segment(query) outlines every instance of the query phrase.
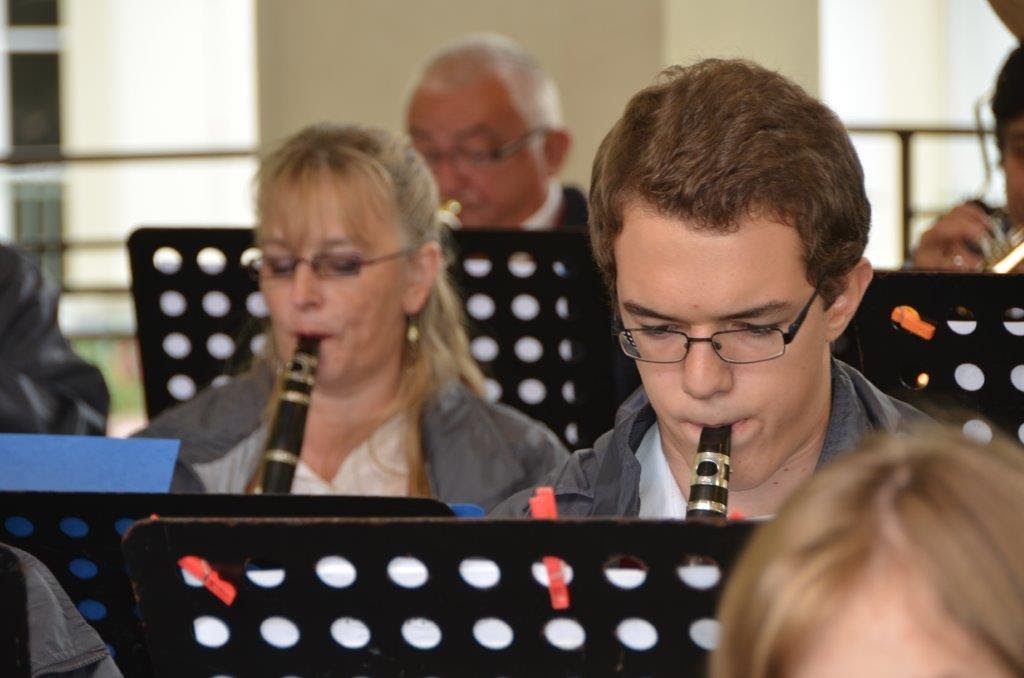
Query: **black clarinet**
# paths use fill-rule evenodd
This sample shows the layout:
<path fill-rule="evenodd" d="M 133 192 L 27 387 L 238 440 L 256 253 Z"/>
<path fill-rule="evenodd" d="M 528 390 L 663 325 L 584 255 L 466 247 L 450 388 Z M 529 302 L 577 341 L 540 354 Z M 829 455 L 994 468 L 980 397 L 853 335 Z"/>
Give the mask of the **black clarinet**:
<path fill-rule="evenodd" d="M 693 471 L 686 514 L 686 518 L 726 518 L 728 507 L 728 487 L 730 471 L 731 426 L 707 427 L 702 429 Z"/>
<path fill-rule="evenodd" d="M 319 339 L 310 337 L 301 337 L 293 356 L 284 369 L 281 376 L 282 383 L 276 411 L 272 421 L 262 459 L 259 480 L 255 489 L 255 493 L 290 493 L 294 474 L 302 447 L 307 413 L 316 370 Z"/>

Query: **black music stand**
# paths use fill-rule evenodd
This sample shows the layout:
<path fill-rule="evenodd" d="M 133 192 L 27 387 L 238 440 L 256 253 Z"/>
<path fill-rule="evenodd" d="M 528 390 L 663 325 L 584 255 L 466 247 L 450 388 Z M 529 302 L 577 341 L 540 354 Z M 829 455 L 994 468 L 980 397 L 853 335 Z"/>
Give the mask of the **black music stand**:
<path fill-rule="evenodd" d="M 143 639 L 140 618 L 125 571 L 120 538 L 135 520 L 153 515 L 178 516 L 452 516 L 451 510 L 443 503 L 427 499 L 323 496 L 185 495 L 154 494 L 3 492 L 0 496 L 0 539 L 32 554 L 47 566 L 87 621 L 91 623 L 110 648 L 115 661 L 127 676 L 151 676 L 152 670 Z"/>
<path fill-rule="evenodd" d="M 469 318 L 473 353 L 490 374 L 489 393 L 548 425 L 570 449 L 589 445 L 613 423 L 614 410 L 623 394 L 638 385 L 635 368 L 614 346 L 605 292 L 591 258 L 585 232 L 453 231 L 456 256 L 450 270 L 462 292 Z M 251 228 L 139 228 L 128 240 L 147 415 L 151 418 L 203 388 L 219 376 L 245 369 L 262 340 L 267 310 L 255 283 L 242 266 L 255 253 Z"/>
<path fill-rule="evenodd" d="M 701 675 L 708 647 L 717 642 L 717 623 L 712 619 L 723 575 L 729 571 L 753 524 L 740 522 L 723 527 L 674 521 L 602 520 L 562 521 L 341 520 L 213 520 L 161 519 L 139 523 L 126 535 L 124 550 L 146 623 L 147 638 L 158 675 L 321 675 L 440 676 Z M 199 556 L 239 591 L 230 607 L 202 588 L 188 584 L 176 560 L 187 555 Z M 556 555 L 572 568 L 569 609 L 553 611 L 541 558 Z M 243 565 L 253 558 L 276 562 L 279 576 L 263 586 L 242 574 Z"/>
<path fill-rule="evenodd" d="M 256 283 L 242 266 L 254 254 L 252 230 L 247 228 L 138 228 L 128 239 L 133 296 L 147 414 L 151 419 L 168 407 L 189 398 L 221 375 L 241 372 L 250 364 L 254 350 L 261 346 L 266 309 Z"/>
<path fill-rule="evenodd" d="M 617 400 L 615 357 L 621 355 L 613 340 L 609 305 L 600 276 L 592 259 L 585 231 L 534 232 L 466 229 L 452 232 L 458 257 L 452 272 L 463 296 L 469 318 L 473 353 L 493 379 L 487 384 L 506 403 L 549 425 L 570 449 L 589 446 L 612 425 Z M 636 372 L 631 360 L 626 367 Z"/>
<path fill-rule="evenodd" d="M 937 418 L 969 421 L 964 430 L 983 438 L 991 434 L 987 424 L 973 414 L 993 422 L 1014 438 L 1024 442 L 1024 275 L 933 273 L 898 271 L 878 272 L 868 289 L 849 331 L 851 360 L 874 384 L 890 395 L 920 407 Z M 935 329 L 933 338 L 925 339 L 899 327 L 892 320 L 893 309 L 908 305 Z"/>
<path fill-rule="evenodd" d="M 16 678 L 28 678 L 30 674 L 30 666 L 28 654 L 27 596 L 25 579 L 19 557 L 11 550 L 0 543 L 0 601 L 3 601 L 3 610 L 0 614 L 0 675 Z"/>

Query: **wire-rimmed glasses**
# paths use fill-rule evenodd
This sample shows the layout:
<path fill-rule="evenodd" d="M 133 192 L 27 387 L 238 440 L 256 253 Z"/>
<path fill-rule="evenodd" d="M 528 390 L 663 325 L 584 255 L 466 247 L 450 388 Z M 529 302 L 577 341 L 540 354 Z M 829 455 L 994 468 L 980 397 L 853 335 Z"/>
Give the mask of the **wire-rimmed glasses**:
<path fill-rule="evenodd" d="M 475 148 L 463 146 L 457 146 L 448 151 L 444 151 L 433 148 L 417 148 L 429 166 L 436 167 L 446 160 L 450 160 L 457 166 L 481 168 L 495 164 L 509 157 L 517 152 L 534 136 L 549 131 L 544 127 L 537 127 L 512 140 L 493 148 Z"/>
<path fill-rule="evenodd" d="M 254 278 L 282 279 L 292 277 L 300 263 L 306 262 L 318 277 L 323 278 L 346 277 L 357 276 L 363 267 L 409 255 L 415 252 L 416 247 L 407 247 L 397 251 L 371 258 L 366 258 L 355 252 L 322 252 L 309 257 L 299 257 L 289 254 L 268 254 L 261 251 L 259 255 L 246 264 L 246 268 Z"/>
<path fill-rule="evenodd" d="M 677 363 L 685 359 L 692 344 L 702 342 L 709 343 L 719 358 L 728 363 L 739 364 L 757 363 L 778 358 L 784 354 L 786 346 L 792 342 L 803 323 L 818 293 L 816 287 L 813 293 L 796 318 L 785 331 L 776 327 L 759 327 L 718 331 L 707 337 L 692 337 L 681 331 L 658 327 L 624 328 L 617 333 L 620 347 L 627 356 L 640 361 L 658 363 Z"/>

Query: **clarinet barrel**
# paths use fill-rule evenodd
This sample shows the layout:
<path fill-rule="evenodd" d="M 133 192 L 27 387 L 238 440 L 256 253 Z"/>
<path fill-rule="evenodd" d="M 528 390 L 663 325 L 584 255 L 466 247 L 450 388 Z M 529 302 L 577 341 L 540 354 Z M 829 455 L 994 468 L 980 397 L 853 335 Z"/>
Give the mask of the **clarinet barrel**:
<path fill-rule="evenodd" d="M 686 514 L 687 519 L 694 518 L 726 518 L 728 509 L 728 487 L 730 471 L 731 425 L 720 427 L 706 427 L 702 429 L 692 476 Z"/>
<path fill-rule="evenodd" d="M 293 478 L 302 447 L 306 420 L 316 370 L 319 339 L 302 336 L 293 356 L 284 369 L 281 376 L 282 382 L 276 411 L 271 424 L 261 464 L 259 479 L 255 492 L 260 493 L 290 493 Z"/>

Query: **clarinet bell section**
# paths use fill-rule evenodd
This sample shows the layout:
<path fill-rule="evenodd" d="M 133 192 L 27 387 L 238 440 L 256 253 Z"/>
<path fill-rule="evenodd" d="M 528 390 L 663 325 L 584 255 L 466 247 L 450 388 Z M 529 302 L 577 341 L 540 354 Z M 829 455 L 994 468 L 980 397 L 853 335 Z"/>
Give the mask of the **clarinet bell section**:
<path fill-rule="evenodd" d="M 312 337 L 301 337 L 292 357 L 282 371 L 277 408 L 270 427 L 261 463 L 259 478 L 255 489 L 255 493 L 290 493 L 294 475 L 303 443 L 306 419 L 318 361 L 319 339 Z"/>

